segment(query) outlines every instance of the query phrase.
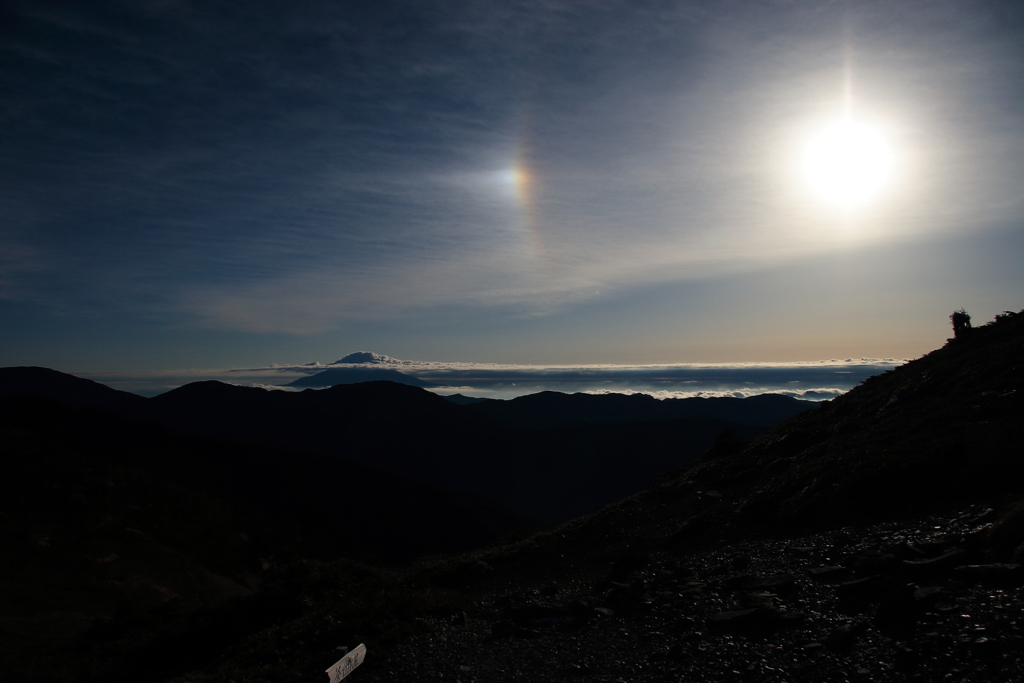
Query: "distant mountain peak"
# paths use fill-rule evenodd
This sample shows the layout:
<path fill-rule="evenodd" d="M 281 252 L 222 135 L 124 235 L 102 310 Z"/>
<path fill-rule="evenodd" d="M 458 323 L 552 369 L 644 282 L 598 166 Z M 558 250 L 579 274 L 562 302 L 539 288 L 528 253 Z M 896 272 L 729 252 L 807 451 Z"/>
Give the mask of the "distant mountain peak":
<path fill-rule="evenodd" d="M 302 388 L 316 388 L 373 381 L 388 381 L 423 388 L 427 388 L 437 386 L 390 368 L 344 367 L 329 367 L 322 371 L 310 376 L 300 378 L 283 386 Z"/>
<path fill-rule="evenodd" d="M 388 356 L 371 352 L 360 351 L 349 354 L 341 359 L 334 362 L 332 365 L 343 364 L 401 364 L 401 361 Z"/>

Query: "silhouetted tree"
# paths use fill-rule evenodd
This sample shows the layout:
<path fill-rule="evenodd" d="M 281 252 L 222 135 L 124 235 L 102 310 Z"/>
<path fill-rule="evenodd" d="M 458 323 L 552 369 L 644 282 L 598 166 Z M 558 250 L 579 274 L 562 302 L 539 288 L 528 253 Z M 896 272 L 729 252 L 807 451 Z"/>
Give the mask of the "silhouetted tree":
<path fill-rule="evenodd" d="M 950 317 L 954 333 L 954 338 L 960 338 L 965 335 L 966 331 L 971 328 L 971 319 L 969 314 L 962 308 L 953 312 Z"/>

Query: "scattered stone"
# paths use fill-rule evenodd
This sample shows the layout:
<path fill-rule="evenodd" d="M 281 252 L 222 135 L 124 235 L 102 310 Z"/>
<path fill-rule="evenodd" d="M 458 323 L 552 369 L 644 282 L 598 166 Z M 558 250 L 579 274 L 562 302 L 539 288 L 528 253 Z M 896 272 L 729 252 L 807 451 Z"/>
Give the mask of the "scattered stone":
<path fill-rule="evenodd" d="M 1022 571 L 1022 565 L 1010 563 L 996 563 L 981 565 L 968 565 L 957 567 L 954 571 L 955 575 L 960 578 L 988 585 L 1021 585 L 1024 581 L 1024 571 Z"/>
<path fill-rule="evenodd" d="M 817 550 L 813 547 L 805 546 L 789 546 L 786 550 L 795 554 L 806 556 L 812 555 Z"/>
<path fill-rule="evenodd" d="M 902 542 L 887 549 L 887 554 L 893 555 L 896 559 L 905 561 L 927 559 L 926 553 L 921 549 L 915 545 L 908 542 Z"/>
<path fill-rule="evenodd" d="M 759 606 L 749 609 L 720 612 L 709 616 L 707 622 L 709 627 L 732 629 L 776 629 L 796 625 L 804 619 L 802 614 L 787 612 L 774 608 L 765 606 Z"/>
<path fill-rule="evenodd" d="M 752 585 L 758 580 L 757 576 L 750 574 L 741 574 L 725 580 L 722 584 L 723 588 L 730 590 L 738 589 Z"/>
<path fill-rule="evenodd" d="M 954 568 L 960 565 L 965 564 L 968 560 L 968 553 L 962 549 L 957 548 L 937 557 L 920 560 L 907 560 L 902 563 L 909 571 L 916 575 L 942 571 Z"/>
<path fill-rule="evenodd" d="M 561 608 L 542 603 L 529 603 L 522 606 L 506 609 L 505 614 L 506 618 L 516 623 L 529 622 L 535 623 L 560 619 L 567 615 Z"/>
<path fill-rule="evenodd" d="M 494 624 L 491 631 L 491 638 L 496 639 L 509 638 L 514 636 L 521 629 L 510 621 L 502 621 Z"/>
<path fill-rule="evenodd" d="M 840 584 L 836 589 L 836 596 L 844 606 L 848 607 L 875 602 L 881 599 L 887 587 L 881 576 L 874 575 Z"/>
<path fill-rule="evenodd" d="M 594 615 L 594 610 L 586 601 L 580 600 L 574 600 L 564 605 L 563 610 L 567 612 L 572 616 L 578 618 L 588 618 Z"/>
<path fill-rule="evenodd" d="M 896 648 L 893 657 L 894 666 L 898 671 L 907 672 L 915 668 L 919 663 L 921 658 L 919 652 L 907 647 L 902 646 Z"/>
<path fill-rule="evenodd" d="M 619 582 L 627 580 L 631 577 L 633 573 L 643 568 L 649 564 L 649 559 L 646 555 L 625 554 L 616 561 L 611 570 L 609 577 L 613 582 Z"/>
<path fill-rule="evenodd" d="M 771 590 L 778 593 L 786 593 L 794 590 L 797 586 L 795 574 L 784 573 L 764 577 L 760 577 L 748 584 L 748 588 Z"/>
<path fill-rule="evenodd" d="M 914 591 L 914 598 L 920 609 L 928 609 L 940 602 L 949 597 L 949 593 L 941 587 L 935 586 L 931 586 L 918 589 Z"/>
<path fill-rule="evenodd" d="M 824 567 L 814 568 L 808 570 L 808 574 L 813 581 L 824 583 L 832 583 L 841 581 L 849 577 L 850 572 L 846 567 L 840 566 L 828 566 Z"/>
<path fill-rule="evenodd" d="M 889 574 L 900 567 L 900 561 L 893 553 L 884 553 L 878 550 L 870 550 L 872 551 L 861 552 L 851 556 L 846 560 L 861 574 Z"/>
<path fill-rule="evenodd" d="M 867 629 L 867 624 L 863 622 L 845 624 L 833 630 L 825 639 L 825 645 L 831 649 L 840 652 L 846 652 L 852 649 L 855 642 L 856 637 L 862 633 Z"/>
<path fill-rule="evenodd" d="M 918 615 L 918 607 L 914 598 L 914 591 L 912 586 L 896 586 L 888 589 L 874 617 L 874 622 L 877 628 L 884 633 L 898 639 L 908 637 L 914 632 Z"/>
<path fill-rule="evenodd" d="M 995 510 L 990 507 L 966 523 L 970 525 L 975 525 L 984 522 L 989 522 L 993 520 L 995 516 Z"/>

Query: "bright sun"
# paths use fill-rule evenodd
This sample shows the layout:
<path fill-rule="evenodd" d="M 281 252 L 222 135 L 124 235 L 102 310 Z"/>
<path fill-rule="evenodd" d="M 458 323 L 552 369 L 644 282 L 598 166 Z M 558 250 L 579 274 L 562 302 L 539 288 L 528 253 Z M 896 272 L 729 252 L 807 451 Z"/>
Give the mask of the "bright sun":
<path fill-rule="evenodd" d="M 869 127 L 846 120 L 825 130 L 812 140 L 808 146 L 804 160 L 804 171 L 807 181 L 821 197 L 848 208 L 862 204 L 876 196 L 887 180 L 892 166 L 892 156 L 886 143 L 877 131 Z"/>

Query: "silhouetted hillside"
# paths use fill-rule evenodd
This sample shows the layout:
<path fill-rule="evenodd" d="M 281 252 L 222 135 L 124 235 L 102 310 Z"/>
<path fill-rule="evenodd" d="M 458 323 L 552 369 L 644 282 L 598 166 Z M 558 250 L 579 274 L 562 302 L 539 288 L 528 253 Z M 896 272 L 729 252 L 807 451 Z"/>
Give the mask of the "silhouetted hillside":
<path fill-rule="evenodd" d="M 504 681 L 517 676 L 540 682 L 572 680 L 760 680 L 843 681 L 964 680 L 978 683 L 1019 678 L 1023 637 L 1016 617 L 1024 603 L 1024 526 L 1023 445 L 1024 315 L 1018 313 L 968 332 L 924 357 L 869 380 L 847 394 L 787 421 L 747 442 L 741 433 L 719 434 L 705 455 L 660 477 L 652 486 L 594 513 L 520 539 L 459 555 L 427 559 L 402 570 L 344 561 L 300 560 L 267 575 L 259 591 L 207 609 L 157 611 L 99 622 L 76 639 L 21 635 L 0 665 L 23 681 L 247 681 L 316 680 L 341 655 L 337 647 L 366 642 L 369 654 L 353 681 L 453 680 Z M 522 460 L 557 480 L 540 444 L 572 457 L 562 460 L 584 488 L 588 473 L 609 470 L 622 476 L 660 448 L 627 424 L 586 425 L 596 441 L 627 452 L 615 460 L 585 459 L 574 423 L 521 433 L 501 426 Z M 356 384 L 376 394 L 356 416 L 384 425 L 380 407 L 391 404 L 400 414 L 418 403 L 416 389 Z M 55 479 L 40 473 L 32 498 L 61 499 L 62 489 L 42 491 Z M 50 449 L 31 426 L 23 454 Z M 694 427 L 683 420 L 644 423 L 649 429 Z M 88 480 L 89 474 L 78 469 L 58 486 Z M 477 449 L 490 455 L 502 444 L 485 443 Z M 193 398 L 206 400 L 206 387 L 192 387 Z M 443 420 L 456 415 L 438 407 L 433 416 Z M 234 390 L 212 387 L 210 395 L 227 396 Z M 7 538 L 48 538 L 16 532 Z M 233 545 L 217 551 L 230 560 Z M 202 502 L 187 506 L 211 514 Z M 69 500 L 99 499 L 84 493 Z"/>
<path fill-rule="evenodd" d="M 456 393 L 457 394 L 446 395 L 445 399 L 458 405 L 466 405 L 480 402 L 490 400 L 485 398 L 471 397 Z"/>
<path fill-rule="evenodd" d="M 524 671 L 536 682 L 605 677 L 627 680 L 931 680 L 1017 680 L 1023 637 L 1016 617 L 1024 602 L 1024 311 L 971 331 L 920 359 L 873 378 L 848 393 L 784 423 L 746 444 L 723 437 L 701 459 L 661 477 L 654 486 L 591 515 L 541 532 L 525 540 L 431 565 L 430 581 L 458 588 L 467 617 L 464 622 L 426 616 L 426 631 L 397 646 L 375 639 L 384 654 L 362 673 L 369 682 L 452 676 L 468 671 L 478 680 L 501 681 L 509 670 Z M 608 657 L 628 643 L 628 655 Z"/>
<path fill-rule="evenodd" d="M 330 387 L 342 384 L 349 384 L 373 381 L 387 381 L 424 388 L 437 386 L 393 369 L 380 368 L 350 367 L 352 368 L 331 368 L 307 377 L 301 378 L 285 385 L 289 387 L 308 388 Z M 344 359 L 337 362 L 345 362 Z"/>
<path fill-rule="evenodd" d="M 62 507 L 53 501 L 70 499 L 64 492 L 54 500 L 49 492 L 63 490 L 52 482 L 57 477 L 83 481 L 106 477 L 108 489 L 99 498 L 117 502 L 123 476 L 144 476 L 213 500 L 232 501 L 259 518 L 251 520 L 256 527 L 268 520 L 287 524 L 300 533 L 330 539 L 336 553 L 342 540 L 349 551 L 405 556 L 474 546 L 528 526 L 524 520 L 481 498 L 449 491 L 332 456 L 302 450 L 185 435 L 146 423 L 88 409 L 76 409 L 46 398 L 2 398 L 0 404 L 5 435 L 5 461 L 9 467 L 4 483 L 8 488 L 6 515 L 18 515 L 12 500 L 39 506 L 60 517 Z M 78 502 L 87 507 L 97 502 L 84 493 Z M 91 472 L 90 477 L 70 476 L 67 472 Z M 198 511 L 196 525 L 206 518 Z M 131 496 L 143 497 L 137 490 Z"/>
<path fill-rule="evenodd" d="M 899 510 L 922 510 L 956 500 L 1020 490 L 1024 465 L 1024 314 L 1005 314 L 992 323 L 982 326 L 913 362 L 870 378 L 853 390 L 771 430 L 741 452 L 717 458 L 712 454 L 664 482 L 678 481 L 680 477 L 718 487 L 737 487 L 746 500 L 737 511 L 737 519 L 756 519 L 768 526 L 782 520 L 792 524 L 831 523 Z"/>
<path fill-rule="evenodd" d="M 468 406 L 461 406 L 422 389 L 390 382 L 366 382 L 300 392 L 275 391 L 211 381 L 191 383 L 148 400 L 43 368 L 0 370 L 0 381 L 13 377 L 18 380 L 0 384 L 9 395 L 31 388 L 36 393 L 72 398 L 75 405 L 105 407 L 119 414 L 141 418 L 182 434 L 230 440 L 253 445 L 305 450 L 419 480 L 444 489 L 485 496 L 538 523 L 553 524 L 588 512 L 642 489 L 665 470 L 677 467 L 703 452 L 724 429 L 749 438 L 764 428 L 708 417 L 664 420 L 680 413 L 716 412 L 746 417 L 758 424 L 807 405 L 784 397 L 679 402 L 673 410 L 659 412 L 660 402 L 648 397 L 609 397 L 545 395 L 538 400 L 509 402 L 513 407 L 526 406 L 531 417 L 544 413 L 544 405 L 553 400 L 568 407 L 551 411 L 553 428 L 522 430 Z M 595 406 L 595 419 L 587 420 L 586 407 Z"/>
<path fill-rule="evenodd" d="M 722 397 L 698 397 L 679 399 L 659 399 L 643 394 L 568 394 L 546 391 L 509 400 L 486 399 L 474 402 L 464 402 L 477 410 L 517 427 L 536 429 L 575 422 L 603 424 L 669 420 L 696 417 L 705 417 L 757 426 L 768 427 L 817 406 L 813 403 L 775 394 L 767 394 L 744 398 Z"/>
<path fill-rule="evenodd" d="M 609 425 L 581 422 L 540 430 L 521 431 L 469 406 L 459 406 L 428 391 L 387 382 L 373 382 L 293 393 L 232 386 L 216 382 L 193 383 L 151 399 L 155 419 L 171 428 L 193 434 L 313 450 L 422 480 L 452 490 L 466 491 L 491 498 L 518 513 L 547 525 L 588 513 L 645 487 L 658 475 L 699 455 L 726 428 L 748 438 L 764 429 L 705 417 Z"/>
<path fill-rule="evenodd" d="M 54 398 L 73 406 L 99 409 L 108 411 L 121 415 L 140 415 L 145 409 L 146 399 L 135 394 L 114 389 L 100 383 L 43 367 L 0 367 L 0 396 L 44 396 Z"/>
<path fill-rule="evenodd" d="M 3 397 L 0 402 L 4 473 L 0 480 L 0 616 L 8 653 L 31 658 L 36 638 L 69 636 L 112 618 L 133 619 L 155 614 L 175 619 L 228 598 L 252 594 L 274 567 L 302 558 L 406 557 L 475 547 L 530 528 L 529 523 L 486 500 L 468 494 L 454 493 L 333 457 L 302 451 L 181 435 L 147 423 L 91 409 L 76 408 L 46 397 Z M 0 656 L 0 669 L 12 664 Z"/>

